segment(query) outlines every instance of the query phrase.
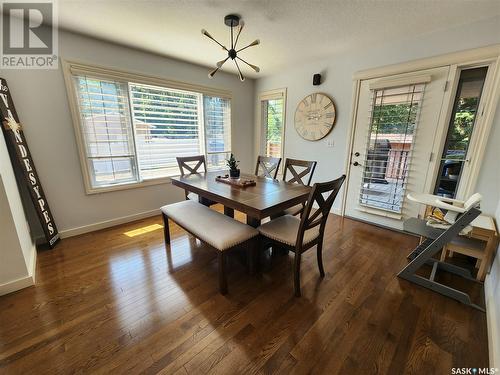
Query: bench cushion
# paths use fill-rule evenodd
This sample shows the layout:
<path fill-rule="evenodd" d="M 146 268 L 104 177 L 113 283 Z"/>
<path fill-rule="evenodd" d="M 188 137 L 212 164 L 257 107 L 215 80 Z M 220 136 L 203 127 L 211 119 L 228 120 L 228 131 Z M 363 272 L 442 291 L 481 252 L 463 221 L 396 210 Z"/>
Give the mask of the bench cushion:
<path fill-rule="evenodd" d="M 269 238 L 292 246 L 296 245 L 297 236 L 301 219 L 295 216 L 289 215 L 285 215 L 272 220 L 262 225 L 258 228 L 259 232 L 264 236 Z M 305 230 L 303 244 L 307 244 L 315 239 L 319 236 L 319 225 L 306 231 Z"/>
<path fill-rule="evenodd" d="M 160 209 L 164 214 L 196 237 L 217 249 L 223 251 L 246 241 L 258 235 L 258 231 L 252 227 L 211 209 L 195 201 L 188 200 L 164 206 Z"/>

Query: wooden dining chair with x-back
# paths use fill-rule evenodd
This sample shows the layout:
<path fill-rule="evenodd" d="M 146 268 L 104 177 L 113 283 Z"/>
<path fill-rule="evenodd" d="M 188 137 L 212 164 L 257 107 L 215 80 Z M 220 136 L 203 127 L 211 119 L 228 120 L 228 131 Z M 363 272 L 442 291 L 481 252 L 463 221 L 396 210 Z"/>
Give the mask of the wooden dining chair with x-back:
<path fill-rule="evenodd" d="M 262 244 L 266 247 L 275 245 L 286 249 L 295 253 L 294 266 L 293 266 L 295 294 L 298 298 L 301 294 L 300 285 L 300 271 L 301 257 L 304 252 L 316 245 L 317 247 L 317 260 L 320 276 L 324 277 L 324 270 L 322 260 L 322 252 L 324 233 L 326 224 L 331 208 L 338 193 L 344 181 L 346 176 L 342 175 L 341 177 L 335 180 L 323 183 L 315 183 L 310 193 L 308 200 L 301 218 L 291 215 L 284 215 L 270 221 L 260 226 L 258 229 L 262 237 Z M 319 209 L 313 210 L 314 203 L 318 205 Z"/>
<path fill-rule="evenodd" d="M 255 171 L 256 176 L 266 177 L 276 179 L 277 174 L 279 170 L 279 167 L 282 159 L 277 157 L 272 157 L 258 155 Z"/>
<path fill-rule="evenodd" d="M 317 163 L 316 161 L 312 161 L 302 160 L 287 158 L 285 161 L 283 181 L 290 183 L 297 183 L 305 186 L 309 186 L 311 182 Z M 305 204 L 299 204 L 284 210 L 283 214 L 298 215 L 302 213 L 305 206 Z"/>
<path fill-rule="evenodd" d="M 185 176 L 191 174 L 206 173 L 206 163 L 204 155 L 195 155 L 197 156 L 180 157 L 176 157 L 179 168 L 181 176 Z M 199 201 L 199 196 L 196 194 L 185 190 L 185 194 L 186 200 L 190 200 Z M 204 200 L 203 204 L 208 205 L 216 204 L 215 202 Z"/>

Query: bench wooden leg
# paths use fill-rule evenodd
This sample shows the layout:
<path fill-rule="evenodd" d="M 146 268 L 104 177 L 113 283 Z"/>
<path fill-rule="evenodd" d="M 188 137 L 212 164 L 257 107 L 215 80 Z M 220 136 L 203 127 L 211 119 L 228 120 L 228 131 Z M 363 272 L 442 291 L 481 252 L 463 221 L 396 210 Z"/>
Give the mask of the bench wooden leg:
<path fill-rule="evenodd" d="M 168 220 L 168 216 L 162 213 L 164 225 L 164 232 L 165 244 L 170 244 L 170 236 Z"/>
<path fill-rule="evenodd" d="M 250 275 L 254 275 L 256 271 L 258 249 L 260 242 L 258 238 L 256 239 L 250 240 L 246 246 L 247 260 L 248 271 Z"/>
<path fill-rule="evenodd" d="M 224 214 L 229 217 L 234 218 L 234 209 L 226 206 L 224 206 Z"/>
<path fill-rule="evenodd" d="M 220 251 L 218 254 L 218 263 L 219 283 L 219 287 L 220 293 L 224 295 L 228 292 L 227 288 L 226 267 L 226 257 L 224 252 Z"/>

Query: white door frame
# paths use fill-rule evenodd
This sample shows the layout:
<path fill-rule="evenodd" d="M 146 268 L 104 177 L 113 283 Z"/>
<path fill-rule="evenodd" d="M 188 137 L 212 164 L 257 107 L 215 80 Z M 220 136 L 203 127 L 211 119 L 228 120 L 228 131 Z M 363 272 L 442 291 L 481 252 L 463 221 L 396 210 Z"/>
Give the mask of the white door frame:
<path fill-rule="evenodd" d="M 351 114 L 351 126 L 347 146 L 345 163 L 346 179 L 344 186 L 341 207 L 341 216 L 345 215 L 347 195 L 347 187 L 349 183 L 353 146 L 355 135 L 361 81 L 404 73 L 417 72 L 421 70 L 446 66 L 450 66 L 450 70 L 442 110 L 446 110 L 446 116 L 440 116 L 438 136 L 433 148 L 433 158 L 440 158 L 448 130 L 448 126 L 452 111 L 455 94 L 461 69 L 488 65 L 489 67 L 481 99 L 480 117 L 476 121 L 470 147 L 474 147 L 476 155 L 474 159 L 470 161 L 470 172 L 467 181 L 458 189 L 459 197 L 466 197 L 473 193 L 484 157 L 486 141 L 490 133 L 500 93 L 500 44 L 463 51 L 392 65 L 356 72 L 353 77 L 353 90 Z M 434 167 L 427 172 L 432 174 L 432 178 L 427 178 L 426 192 L 431 192 L 439 167 L 438 163 L 434 163 Z"/>

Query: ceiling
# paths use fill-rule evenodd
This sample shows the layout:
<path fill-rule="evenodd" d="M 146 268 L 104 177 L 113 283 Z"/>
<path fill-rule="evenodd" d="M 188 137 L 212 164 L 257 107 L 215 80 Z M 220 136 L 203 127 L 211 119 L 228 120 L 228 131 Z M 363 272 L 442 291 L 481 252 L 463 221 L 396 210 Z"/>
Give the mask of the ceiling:
<path fill-rule="evenodd" d="M 500 0 L 286 0 L 71 0 L 59 0 L 59 25 L 65 29 L 147 51 L 211 67 L 228 55 L 221 48 L 200 33 L 202 27 L 226 45 L 229 39 L 229 28 L 222 23 L 225 14 L 234 13 L 241 15 L 245 23 L 240 39 L 241 47 L 258 38 L 261 44 L 241 52 L 241 58 L 261 67 L 261 72 L 257 74 L 247 67 L 242 66 L 245 76 L 256 77 L 272 74 L 287 66 L 324 57 L 364 45 L 406 39 L 500 15 Z M 227 63 L 222 70 L 236 72 L 235 64 Z"/>

